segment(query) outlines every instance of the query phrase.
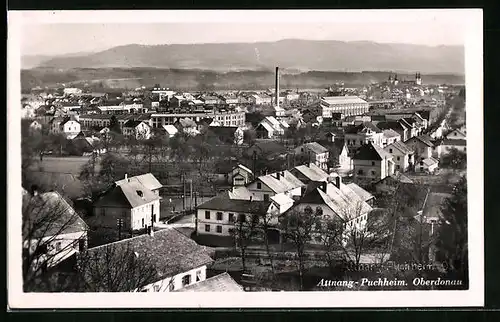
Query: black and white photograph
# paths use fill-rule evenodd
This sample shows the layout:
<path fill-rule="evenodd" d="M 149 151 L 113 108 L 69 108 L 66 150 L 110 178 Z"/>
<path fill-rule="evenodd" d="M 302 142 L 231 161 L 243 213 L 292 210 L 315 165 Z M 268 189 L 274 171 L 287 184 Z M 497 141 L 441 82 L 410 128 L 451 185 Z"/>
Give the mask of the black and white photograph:
<path fill-rule="evenodd" d="M 482 11 L 474 9 L 410 10 L 122 11 L 11 11 L 8 15 L 8 261 L 9 305 L 14 308 L 157 307 L 338 307 L 483 306 L 483 246 Z"/>

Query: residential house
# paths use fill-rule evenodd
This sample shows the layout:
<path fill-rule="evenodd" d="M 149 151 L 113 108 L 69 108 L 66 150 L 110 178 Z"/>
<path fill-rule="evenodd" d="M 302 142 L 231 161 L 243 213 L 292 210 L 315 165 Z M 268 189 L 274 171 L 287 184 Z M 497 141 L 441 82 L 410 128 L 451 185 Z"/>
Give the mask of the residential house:
<path fill-rule="evenodd" d="M 206 236 L 213 236 L 211 245 L 223 245 L 232 244 L 234 240 L 234 236 L 232 232 L 235 228 L 236 221 L 246 221 L 259 220 L 268 213 L 274 211 L 272 201 L 228 199 L 222 195 L 219 195 L 198 206 L 196 216 L 196 231 L 197 237 L 201 237 L 201 240 L 207 240 Z"/>
<path fill-rule="evenodd" d="M 132 177 L 128 177 L 128 175 L 123 179 L 119 180 L 114 183 L 117 185 L 125 184 L 128 182 L 135 182 L 139 183 L 152 192 L 157 196 L 160 196 L 160 190 L 163 186 L 154 175 L 150 173 L 145 173 L 147 174 L 144 174 Z"/>
<path fill-rule="evenodd" d="M 394 173 L 394 164 L 392 155 L 376 144 L 371 143 L 361 146 L 353 158 L 354 172 L 354 178 L 360 180 L 366 180 L 372 182 L 378 181 Z"/>
<path fill-rule="evenodd" d="M 437 170 L 439 163 L 440 162 L 432 157 L 428 157 L 423 159 L 416 163 L 415 168 L 415 172 L 418 172 L 433 173 Z"/>
<path fill-rule="evenodd" d="M 124 123 L 122 130 L 124 136 L 132 136 L 136 138 L 138 140 L 146 140 L 150 138 L 151 136 L 151 127 L 143 121 L 135 120 L 128 120 L 128 121 Z"/>
<path fill-rule="evenodd" d="M 336 170 L 343 173 L 350 172 L 353 168 L 353 164 L 350 152 L 345 139 L 339 138 L 335 138 L 329 152 L 329 159 L 332 160 L 333 158 L 336 165 Z"/>
<path fill-rule="evenodd" d="M 445 153 L 445 154 L 449 153 L 452 149 L 456 149 L 463 152 L 466 152 L 467 142 L 466 140 L 460 139 L 445 139 L 441 141 L 441 153 Z"/>
<path fill-rule="evenodd" d="M 178 132 L 177 128 L 173 125 L 163 125 L 162 127 L 164 130 L 166 134 L 170 138 L 174 137 Z"/>
<path fill-rule="evenodd" d="M 312 181 L 318 181 L 316 182 L 324 181 L 328 181 L 329 174 L 319 167 L 313 163 L 310 163 L 306 165 L 300 165 L 290 170 L 290 174 L 291 173 L 303 183 L 306 184 L 310 183 Z"/>
<path fill-rule="evenodd" d="M 281 216 L 287 216 L 294 211 L 304 212 L 307 207 L 314 211 L 320 211 L 323 218 L 337 222 L 343 229 L 344 237 L 352 229 L 363 230 L 366 226 L 369 214 L 372 210 L 371 206 L 360 198 L 356 193 L 344 184 L 338 175 L 334 183 L 320 182 L 312 182 L 307 188 L 304 194 L 297 203 Z M 313 238 L 310 243 L 321 243 L 321 226 L 326 224 L 320 221 L 314 228 Z"/>
<path fill-rule="evenodd" d="M 206 279 L 200 282 L 186 286 L 178 290 L 178 292 L 244 292 L 243 287 L 236 282 L 227 272 L 225 272 Z"/>
<path fill-rule="evenodd" d="M 268 138 L 270 139 L 284 134 L 286 127 L 282 122 L 278 121 L 275 117 L 271 116 L 267 116 L 256 126 L 255 130 L 258 138 Z"/>
<path fill-rule="evenodd" d="M 208 129 L 216 135 L 221 142 L 226 143 L 237 145 L 243 144 L 244 132 L 242 128 L 234 126 L 212 126 Z"/>
<path fill-rule="evenodd" d="M 241 164 L 238 164 L 237 166 L 232 169 L 230 175 L 228 176 L 230 181 L 233 186 L 244 186 L 249 183 L 253 180 L 253 174 L 252 170 Z"/>
<path fill-rule="evenodd" d="M 413 181 L 409 178 L 400 172 L 397 172 L 392 175 L 386 177 L 377 182 L 373 185 L 374 189 L 375 192 L 380 193 L 384 193 L 388 194 L 393 193 L 398 186 L 402 183 L 403 184 L 413 184 Z"/>
<path fill-rule="evenodd" d="M 423 134 L 425 135 L 421 135 L 413 137 L 404 142 L 407 147 L 414 151 L 414 158 L 415 162 L 419 162 L 422 159 L 428 158 L 432 156 L 432 152 L 434 145 L 430 136 Z"/>
<path fill-rule="evenodd" d="M 81 129 L 80 123 L 74 118 L 64 117 L 66 118 L 56 117 L 51 121 L 50 128 L 50 133 L 57 134 L 61 133 L 71 138 L 80 133 Z"/>
<path fill-rule="evenodd" d="M 323 170 L 327 170 L 327 163 L 329 159 L 329 153 L 328 149 L 322 146 L 316 142 L 309 142 L 311 143 L 306 143 L 299 146 L 295 149 L 295 154 L 305 154 L 309 155 L 309 160 L 314 163 Z"/>
<path fill-rule="evenodd" d="M 99 198 L 94 205 L 94 211 L 95 221 L 99 226 L 116 229 L 117 225 L 117 221 L 121 221 L 123 231 L 132 231 L 144 229 L 150 227 L 159 222 L 160 214 L 160 198 L 158 194 L 152 191 L 142 184 L 140 180 L 128 179 L 127 175 L 124 181 L 121 180 L 116 182 L 106 191 Z"/>
<path fill-rule="evenodd" d="M 347 145 L 350 148 L 356 149 L 371 142 L 372 143 L 379 146 L 382 146 L 383 138 L 383 133 L 381 129 L 380 129 L 371 122 L 364 122 L 358 125 L 348 126 L 345 130 L 345 134 L 344 134 Z"/>
<path fill-rule="evenodd" d="M 466 140 L 466 134 L 459 129 L 455 129 L 446 135 L 446 139 L 453 140 Z"/>
<path fill-rule="evenodd" d="M 395 164 L 395 170 L 400 172 L 404 172 L 413 166 L 414 162 L 413 157 L 413 151 L 404 143 L 400 141 L 397 141 L 385 147 L 384 150 L 389 153 L 393 156 L 393 160 Z"/>
<path fill-rule="evenodd" d="M 244 152 L 248 156 L 252 156 L 254 155 L 258 157 L 267 158 L 273 158 L 286 153 L 286 148 L 281 144 L 277 142 L 273 141 L 266 141 L 264 142 L 257 142 L 254 144 Z"/>
<path fill-rule="evenodd" d="M 406 123 L 408 122 L 404 122 L 397 120 L 399 121 L 385 121 L 379 122 L 375 125 L 382 130 L 391 129 L 395 131 L 400 134 L 401 140 L 404 141 L 408 140 L 411 136 L 411 132 L 409 124 Z"/>
<path fill-rule="evenodd" d="M 301 190 L 305 185 L 288 170 L 285 170 L 257 177 L 254 181 L 247 185 L 247 189 L 255 195 L 255 200 L 261 200 L 268 201 L 272 197 L 278 194 L 282 193 L 291 198 L 301 195 Z"/>
<path fill-rule="evenodd" d="M 385 147 L 395 142 L 400 141 L 401 141 L 401 135 L 395 131 L 391 129 L 385 129 L 387 130 L 382 130 L 383 134 L 382 143 L 382 147 Z"/>
<path fill-rule="evenodd" d="M 34 189 L 30 194 L 23 189 L 22 206 L 23 225 L 22 230 L 23 246 L 23 260 L 27 262 L 28 267 L 36 273 L 57 265 L 70 257 L 74 254 L 85 250 L 87 246 L 87 234 L 88 228 L 86 224 L 79 216 L 76 212 L 58 192 L 49 192 L 41 193 Z"/>
<path fill-rule="evenodd" d="M 194 241 L 173 228 L 167 228 L 158 231 L 88 249 L 86 255 L 93 260 L 98 270 L 114 273 L 114 270 L 120 270 L 119 263 L 123 263 L 123 256 L 130 256 L 142 260 L 153 268 L 156 273 L 153 277 L 153 282 L 135 289 L 125 290 L 121 292 L 167 292 L 176 291 L 188 286 L 205 281 L 207 273 L 207 267 L 213 263 L 213 259 L 209 255 L 205 247 L 199 245 Z M 92 276 L 83 273 L 84 278 L 92 282 Z M 117 263 L 113 263 L 116 259 Z"/>

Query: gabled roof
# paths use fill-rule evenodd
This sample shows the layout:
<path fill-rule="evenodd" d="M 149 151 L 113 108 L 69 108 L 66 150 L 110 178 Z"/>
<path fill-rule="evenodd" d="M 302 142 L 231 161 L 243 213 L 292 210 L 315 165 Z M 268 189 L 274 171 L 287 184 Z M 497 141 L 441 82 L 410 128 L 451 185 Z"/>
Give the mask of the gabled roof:
<path fill-rule="evenodd" d="M 395 131 L 392 129 L 386 129 L 382 131 L 384 136 L 384 137 L 389 138 L 400 137 L 400 134 Z"/>
<path fill-rule="evenodd" d="M 287 150 L 284 146 L 277 142 L 273 141 L 265 141 L 261 142 L 257 142 L 248 149 L 255 149 L 261 151 L 261 153 L 265 155 L 270 154 L 279 153 L 283 153 Z"/>
<path fill-rule="evenodd" d="M 434 147 L 434 145 L 430 136 L 426 135 L 418 135 L 420 136 L 413 137 L 407 140 L 405 143 L 411 140 L 417 140 L 421 142 L 429 147 Z"/>
<path fill-rule="evenodd" d="M 392 155 L 387 152 L 382 148 L 372 143 L 362 145 L 354 156 L 353 159 L 360 160 L 377 160 L 392 159 Z"/>
<path fill-rule="evenodd" d="M 237 168 L 239 168 L 251 174 L 253 174 L 252 170 L 251 170 L 247 167 L 241 164 L 236 165 L 238 166 L 233 167 L 232 171 L 233 170 Z"/>
<path fill-rule="evenodd" d="M 156 178 L 153 174 L 149 173 L 145 174 L 127 178 L 129 182 L 138 182 L 144 186 L 146 188 L 150 190 L 154 190 L 162 188 L 163 186 Z M 115 182 L 116 185 L 119 185 L 127 183 L 127 180 L 123 179 Z"/>
<path fill-rule="evenodd" d="M 444 139 L 441 144 L 447 146 L 466 146 L 466 140 L 460 139 Z"/>
<path fill-rule="evenodd" d="M 177 128 L 173 125 L 169 124 L 170 125 L 163 125 L 163 129 L 170 135 L 174 135 L 178 132 Z"/>
<path fill-rule="evenodd" d="M 373 199 L 374 197 L 373 195 L 355 183 L 351 183 L 347 184 L 347 187 L 356 193 L 363 201 L 367 201 Z"/>
<path fill-rule="evenodd" d="M 341 184 L 341 189 L 330 183 L 322 183 L 318 188 L 318 183 L 315 183 L 316 187 L 311 188 L 297 203 L 302 204 L 306 203 L 319 205 L 324 204 L 330 208 L 335 214 L 345 221 L 349 221 L 372 210 L 372 207 L 359 197 L 355 192 L 345 185 Z M 326 192 L 322 190 L 322 186 L 326 184 Z"/>
<path fill-rule="evenodd" d="M 306 143 L 301 146 L 297 147 L 299 148 L 303 148 L 302 147 L 316 154 L 320 154 L 328 152 L 328 149 L 316 142 L 309 142 L 311 143 Z"/>
<path fill-rule="evenodd" d="M 425 165 L 429 167 L 430 166 L 431 166 L 435 165 L 439 163 L 439 161 L 431 157 L 425 159 L 424 158 L 421 162 Z"/>
<path fill-rule="evenodd" d="M 220 274 L 206 279 L 206 280 L 192 284 L 177 290 L 177 292 L 244 292 L 243 287 L 236 283 L 236 281 L 226 272 Z"/>
<path fill-rule="evenodd" d="M 393 143 L 384 148 L 385 151 L 389 152 L 391 150 L 389 149 L 394 149 L 399 150 L 401 153 L 406 154 L 410 154 L 414 152 L 404 143 L 400 141 L 397 141 Z"/>
<path fill-rule="evenodd" d="M 126 121 L 123 125 L 123 127 L 126 127 L 135 128 L 142 123 L 143 123 L 143 121 L 135 120 L 130 120 Z M 145 123 L 144 123 L 144 124 L 148 125 Z"/>
<path fill-rule="evenodd" d="M 373 122 L 364 122 L 358 125 L 352 125 L 347 127 L 346 129 L 346 133 L 355 134 L 365 132 L 365 130 L 369 129 L 370 130 L 377 133 L 381 133 L 382 132 L 380 128 L 372 123 Z"/>
<path fill-rule="evenodd" d="M 279 193 L 281 194 L 277 194 L 269 199 L 275 202 L 279 205 L 286 205 L 292 203 L 293 205 L 294 200 L 283 193 Z"/>
<path fill-rule="evenodd" d="M 212 263 L 213 259 L 208 254 L 205 248 L 199 245 L 193 240 L 172 228 L 168 228 L 153 232 L 153 236 L 147 234 L 88 249 L 87 254 L 98 261 L 99 265 L 112 266 L 106 254 L 126 254 L 143 258 L 153 265 L 156 270 L 158 280 L 173 276 Z"/>
<path fill-rule="evenodd" d="M 390 129 L 399 130 L 397 129 L 403 130 L 408 128 L 410 126 L 400 123 L 402 122 L 396 121 L 384 121 L 386 122 L 381 122 L 377 123 L 377 127 L 381 129 Z"/>
<path fill-rule="evenodd" d="M 274 173 L 258 177 L 257 180 L 259 180 L 267 186 L 276 193 L 280 193 L 292 190 L 296 188 L 304 186 L 304 184 L 289 171 L 285 169 L 285 171 L 276 172 Z M 277 178 L 279 172 L 279 179 Z"/>
<path fill-rule="evenodd" d="M 22 199 L 23 233 L 23 238 L 29 238 L 28 234 L 33 236 L 30 237 L 38 238 L 85 231 L 88 229 L 86 223 L 80 218 L 76 212 L 58 192 L 46 192 L 34 196 L 28 193 L 24 193 Z"/>
<path fill-rule="evenodd" d="M 297 166 L 290 171 L 294 173 L 298 172 L 309 180 L 312 181 L 325 181 L 328 179 L 329 175 L 324 171 L 313 163 L 308 164 L 310 165 L 301 165 Z"/>
<path fill-rule="evenodd" d="M 118 185 L 114 185 L 104 193 L 98 201 L 93 205 L 96 207 L 126 207 L 135 208 L 149 203 L 160 198 L 150 190 L 146 188 L 140 183 L 136 181 L 124 183 Z"/>
<path fill-rule="evenodd" d="M 247 213 L 262 214 L 266 213 L 269 208 L 271 204 L 271 201 L 261 201 L 253 200 L 233 199 L 227 198 L 227 194 L 221 194 L 213 198 L 198 206 L 198 209 L 216 210 L 225 211 L 233 211 L 236 213 Z"/>

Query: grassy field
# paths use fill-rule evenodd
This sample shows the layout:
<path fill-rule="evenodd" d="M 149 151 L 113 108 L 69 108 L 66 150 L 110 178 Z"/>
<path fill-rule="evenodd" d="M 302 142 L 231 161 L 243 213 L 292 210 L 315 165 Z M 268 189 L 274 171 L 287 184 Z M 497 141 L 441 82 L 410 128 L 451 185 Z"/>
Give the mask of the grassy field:
<path fill-rule="evenodd" d="M 41 162 L 37 158 L 37 162 L 33 165 L 32 169 L 38 171 L 53 173 L 61 173 L 78 175 L 80 173 L 82 166 L 86 164 L 89 161 L 90 157 L 52 157 L 45 156 Z M 97 161 L 96 166 L 96 171 L 99 171 L 100 169 L 99 163 Z"/>

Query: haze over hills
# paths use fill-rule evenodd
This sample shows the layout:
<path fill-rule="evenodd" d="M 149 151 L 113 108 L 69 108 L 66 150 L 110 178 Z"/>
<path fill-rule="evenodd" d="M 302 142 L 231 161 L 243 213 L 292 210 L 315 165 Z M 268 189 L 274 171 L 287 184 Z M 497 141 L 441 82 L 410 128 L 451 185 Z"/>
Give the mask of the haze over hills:
<path fill-rule="evenodd" d="M 26 58 L 22 60 L 22 68 L 44 67 L 58 69 L 89 68 L 129 68 L 200 69 L 221 72 L 249 70 L 271 70 L 276 66 L 283 68 L 285 73 L 297 73 L 315 70 L 328 71 L 397 71 L 464 75 L 464 46 L 439 46 L 435 47 L 420 45 L 398 44 L 384 44 L 367 41 L 344 42 L 340 41 L 324 41 L 289 39 L 275 42 L 199 44 L 179 44 L 150 46 L 133 44 L 115 47 L 101 52 L 76 54 L 53 57 Z"/>

